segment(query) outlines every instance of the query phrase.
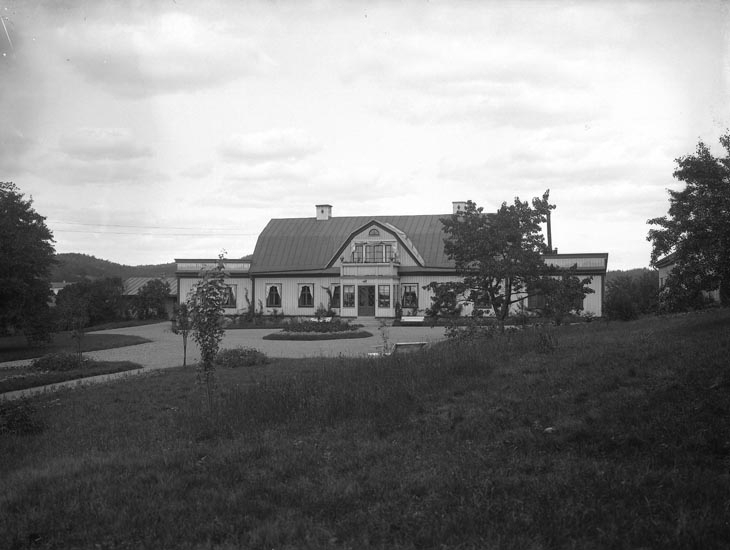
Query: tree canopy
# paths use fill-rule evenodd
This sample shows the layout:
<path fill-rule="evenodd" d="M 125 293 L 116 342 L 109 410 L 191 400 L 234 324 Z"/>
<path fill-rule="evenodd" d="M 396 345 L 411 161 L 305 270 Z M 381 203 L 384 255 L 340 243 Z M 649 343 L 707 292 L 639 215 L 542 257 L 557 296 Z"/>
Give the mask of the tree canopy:
<path fill-rule="evenodd" d="M 680 191 L 668 190 L 670 206 L 667 215 L 651 219 L 647 223 L 658 227 L 650 230 L 647 239 L 652 242 L 651 262 L 654 266 L 661 257 L 672 253 L 675 263 L 668 287 L 684 291 L 720 289 L 720 300 L 723 305 L 730 304 L 730 131 L 718 139 L 727 154 L 723 157 L 715 157 L 705 143 L 700 140 L 694 154 L 679 157 L 675 160 L 677 167 L 673 174 L 674 178 L 686 184 Z"/>
<path fill-rule="evenodd" d="M 139 290 L 135 300 L 134 307 L 140 319 L 163 319 L 167 317 L 166 302 L 170 295 L 171 291 L 169 283 L 167 281 L 159 279 L 154 279 L 149 281 L 143 286 Z"/>
<path fill-rule="evenodd" d="M 573 291 L 578 288 L 581 300 L 589 290 L 584 287 L 586 281 L 575 281 L 573 276 L 562 277 L 563 272 L 546 265 L 543 256 L 549 252 L 542 233 L 541 224 L 545 223 L 551 210 L 556 206 L 549 204 L 549 191 L 545 191 L 542 197 L 533 198 L 531 204 L 516 197 L 513 204 L 503 203 L 495 214 L 486 214 L 473 201 L 468 201 L 463 211 L 442 219 L 445 235 L 445 251 L 448 257 L 455 262 L 456 271 L 463 279 L 459 282 L 429 284 L 435 294 L 434 307 L 431 312 L 445 305 L 457 303 L 459 295 L 479 306 L 490 308 L 501 323 L 505 321 L 513 304 L 525 299 L 525 291 L 554 294 L 561 291 L 562 302 L 578 303 Z"/>
<path fill-rule="evenodd" d="M 32 198 L 27 200 L 14 183 L 0 182 L 0 330 L 23 330 L 28 340 L 45 339 L 48 335 L 49 322 L 48 305 L 50 294 L 49 278 L 55 255 L 53 234 L 46 225 L 45 218 L 34 210 Z"/>

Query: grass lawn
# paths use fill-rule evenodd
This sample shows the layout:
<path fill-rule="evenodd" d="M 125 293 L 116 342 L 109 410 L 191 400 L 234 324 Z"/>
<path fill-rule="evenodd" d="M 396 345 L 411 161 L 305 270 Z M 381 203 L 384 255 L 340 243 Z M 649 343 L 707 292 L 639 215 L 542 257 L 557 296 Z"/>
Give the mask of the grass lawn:
<path fill-rule="evenodd" d="M 65 381 L 74 380 L 105 374 L 110 374 L 143 368 L 139 364 L 127 361 L 110 361 L 106 362 L 96 361 L 91 361 L 82 368 L 64 371 L 39 371 L 31 366 L 25 367 L 0 369 L 0 394 L 13 391 L 42 386 Z"/>
<path fill-rule="evenodd" d="M 20 336 L 8 337 L 0 337 L 0 362 L 19 360 L 36 358 L 44 355 L 63 351 L 70 352 L 76 352 L 76 342 L 71 337 L 70 331 L 52 334 L 52 342 L 45 345 L 29 347 L 24 337 Z M 99 334 L 91 332 L 85 334 L 82 340 L 82 351 L 86 352 L 123 347 L 149 342 L 150 340 L 138 336 L 111 334 Z"/>
<path fill-rule="evenodd" d="M 265 366 L 219 370 L 217 409 L 209 414 L 192 369 L 169 369 L 115 383 L 43 396 L 0 408 L 0 548 L 459 548 L 541 549 L 666 548 L 730 548 L 730 310 L 715 311 L 624 323 L 593 323 L 549 329 L 531 329 L 486 340 L 480 344 L 438 345 L 425 352 L 375 359 L 344 358 L 276 360 Z"/>

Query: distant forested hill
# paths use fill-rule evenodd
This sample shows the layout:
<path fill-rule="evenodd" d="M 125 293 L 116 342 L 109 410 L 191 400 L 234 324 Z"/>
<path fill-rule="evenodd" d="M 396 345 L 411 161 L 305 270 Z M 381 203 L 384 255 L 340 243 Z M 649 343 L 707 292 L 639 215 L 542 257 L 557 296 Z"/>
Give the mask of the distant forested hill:
<path fill-rule="evenodd" d="M 656 270 L 647 268 L 635 268 L 629 270 L 623 271 L 621 270 L 607 271 L 606 276 L 606 283 L 610 282 L 620 275 L 627 275 L 635 280 L 642 276 L 646 272 L 652 273 L 656 275 L 657 285 L 658 283 L 658 273 Z"/>
<path fill-rule="evenodd" d="M 77 282 L 87 279 L 96 279 L 110 277 L 119 277 L 123 279 L 136 276 L 155 277 L 171 277 L 175 275 L 176 267 L 175 263 L 152 265 L 129 266 L 115 263 L 84 254 L 74 253 L 56 254 L 56 259 L 59 263 L 52 269 L 51 280 L 57 282 Z"/>

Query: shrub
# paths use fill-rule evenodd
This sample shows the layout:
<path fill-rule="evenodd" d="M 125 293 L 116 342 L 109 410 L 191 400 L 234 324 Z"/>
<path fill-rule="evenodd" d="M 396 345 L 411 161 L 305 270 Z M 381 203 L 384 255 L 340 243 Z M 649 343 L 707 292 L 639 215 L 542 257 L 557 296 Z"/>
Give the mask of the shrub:
<path fill-rule="evenodd" d="M 358 325 L 350 325 L 348 321 L 344 321 L 340 319 L 333 319 L 327 322 L 310 321 L 310 320 L 294 322 L 285 327 L 284 330 L 288 332 L 312 332 L 321 333 L 344 332 L 354 331 L 361 327 Z"/>
<path fill-rule="evenodd" d="M 31 366 L 37 370 L 44 371 L 66 371 L 83 368 L 89 365 L 89 360 L 80 358 L 77 353 L 59 352 L 45 355 L 32 361 Z"/>
<path fill-rule="evenodd" d="M 6 434 L 13 435 L 27 435 L 36 434 L 42 432 L 44 428 L 43 422 L 37 418 L 37 411 L 34 406 L 25 400 L 21 400 L 14 402 L 4 402 L 0 403 L 0 435 Z"/>
<path fill-rule="evenodd" d="M 268 363 L 268 357 L 262 352 L 254 348 L 243 347 L 239 347 L 234 349 L 222 349 L 217 355 L 215 361 L 219 367 L 227 368 L 250 367 L 250 366 L 263 365 Z"/>

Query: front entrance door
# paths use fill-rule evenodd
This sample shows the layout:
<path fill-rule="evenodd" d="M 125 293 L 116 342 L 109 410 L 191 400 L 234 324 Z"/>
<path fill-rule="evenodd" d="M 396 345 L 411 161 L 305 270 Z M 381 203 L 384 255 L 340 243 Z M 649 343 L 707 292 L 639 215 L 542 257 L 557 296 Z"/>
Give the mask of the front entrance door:
<path fill-rule="evenodd" d="M 358 287 L 358 316 L 375 316 L 375 286 L 368 286 L 362 285 Z"/>

